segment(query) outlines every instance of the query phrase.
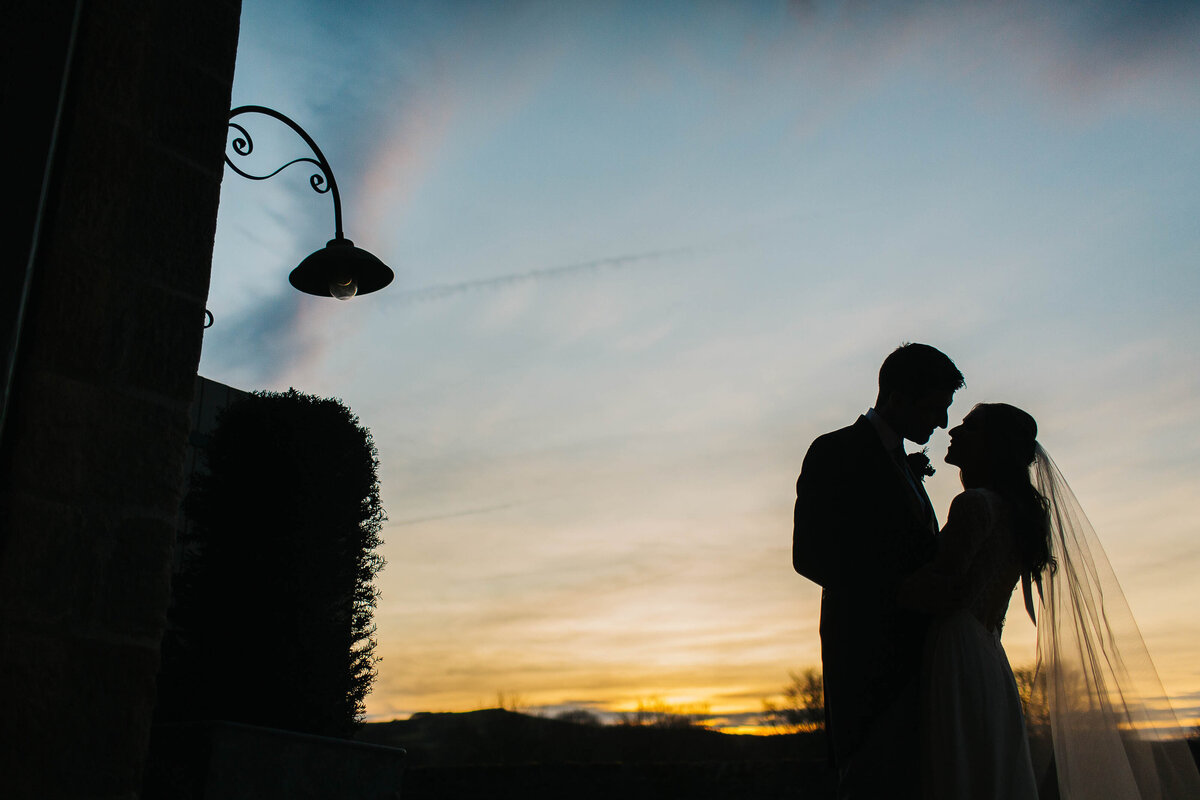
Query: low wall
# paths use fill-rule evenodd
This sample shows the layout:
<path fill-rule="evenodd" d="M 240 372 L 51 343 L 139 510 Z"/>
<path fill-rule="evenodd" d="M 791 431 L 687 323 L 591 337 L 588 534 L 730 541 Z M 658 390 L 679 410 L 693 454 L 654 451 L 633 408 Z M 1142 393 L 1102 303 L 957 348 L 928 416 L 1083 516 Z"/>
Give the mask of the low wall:
<path fill-rule="evenodd" d="M 143 800 L 337 800 L 395 800 L 399 798 L 405 753 L 402 749 L 226 722 L 203 722 L 154 726 L 146 767 Z"/>

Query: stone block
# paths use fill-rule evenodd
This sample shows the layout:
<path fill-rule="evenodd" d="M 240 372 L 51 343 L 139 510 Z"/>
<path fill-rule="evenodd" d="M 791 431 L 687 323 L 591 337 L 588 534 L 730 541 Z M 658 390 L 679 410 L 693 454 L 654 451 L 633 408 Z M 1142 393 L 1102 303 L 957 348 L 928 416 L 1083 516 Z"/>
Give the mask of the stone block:
<path fill-rule="evenodd" d="M 85 446 L 77 440 L 76 434 L 86 430 L 88 414 L 84 402 L 74 401 L 73 395 L 91 388 L 86 386 L 76 387 L 69 381 L 47 372 L 38 371 L 28 375 L 24 390 L 15 400 L 10 425 L 6 430 L 9 446 L 20 466 L 11 477 L 10 489 L 16 494 L 23 492 L 42 499 L 72 503 L 81 486 L 85 485 Z M 82 514 L 83 507 L 77 506 Z"/>
<path fill-rule="evenodd" d="M 118 797 L 138 784 L 152 712 L 153 687 L 158 660 L 157 651 L 116 642 L 64 637 L 51 631 L 14 631 L 6 625 L 0 664 L 0 681 L 23 687 L 20 693 L 7 693 L 3 721 L 6 742 L 0 779 L 5 798 Z"/>
<path fill-rule="evenodd" d="M 43 290 L 38 314 L 28 321 L 25 348 L 45 368 L 80 381 L 98 385 L 125 384 L 134 389 L 157 393 L 170 400 L 185 403 L 190 401 L 203 335 L 204 305 L 203 298 L 165 289 L 161 285 L 164 275 L 155 283 L 145 282 L 105 261 L 89 261 L 83 252 L 56 249 L 42 278 Z M 76 339 L 73 348 L 56 347 L 63 330 L 72 330 Z M 66 263 L 74 260 L 75 269 L 66 268 Z"/>
<path fill-rule="evenodd" d="M 202 338 L 204 313 L 204 301 L 148 285 L 139 285 L 129 290 L 124 306 L 114 320 L 108 353 L 115 377 L 130 387 L 160 394 L 180 403 L 189 403 L 194 389 L 195 368 L 187 369 L 185 365 L 199 363 Z"/>
<path fill-rule="evenodd" d="M 223 154 L 225 148 L 229 98 L 229 88 L 193 63 L 181 60 L 176 54 L 158 51 L 159 59 L 154 69 L 143 74 L 143 94 L 146 99 L 146 108 L 141 120 L 147 132 L 160 146 L 181 158 L 219 182 L 224 169 L 213 170 L 214 154 Z M 190 85 L 191 93 L 186 102 L 180 102 L 174 87 L 181 84 Z"/>
<path fill-rule="evenodd" d="M 90 24 L 86 25 L 76 46 L 75 68 L 71 76 L 80 112 L 92 119 L 104 116 L 133 120 L 137 119 L 142 101 L 140 80 L 134 79 L 146 70 L 148 54 L 152 47 L 145 14 L 130 13 L 118 14 L 114 1 L 93 6 L 89 10 Z"/>
<path fill-rule="evenodd" d="M 202 3 L 179 3 L 148 5 L 139 0 L 110 0 L 97 8 L 94 25 L 108 35 L 123 26 L 136 25 L 133 36 L 138 40 L 170 50 L 179 58 L 201 66 L 217 79 L 232 84 L 241 0 L 208 0 Z"/>
<path fill-rule="evenodd" d="M 171 16 L 164 25 L 173 47 L 180 58 L 200 67 L 219 82 L 227 86 L 232 85 L 236 55 L 237 36 L 227 36 L 227 30 L 237 31 L 240 17 L 241 0 L 210 0 L 210 2 L 189 4 L 186 9 Z"/>
<path fill-rule="evenodd" d="M 203 209 L 216 209 L 219 202 L 220 188 L 219 176 L 214 176 L 179 158 L 159 157 L 135 165 L 140 190 L 128 198 L 132 212 L 123 220 L 126 227 L 113 233 L 123 249 L 125 265 L 132 277 L 151 283 L 156 283 L 204 299 L 207 291 L 216 224 L 216 214 L 202 213 Z M 214 159 L 223 157 L 219 146 L 210 154 Z M 223 146 L 223 138 L 218 138 L 217 145 Z"/>
<path fill-rule="evenodd" d="M 11 437 L 22 466 L 12 478 L 13 488 L 44 498 L 73 503 L 85 514 L 105 513 L 105 509 L 133 506 L 141 515 L 151 511 L 169 519 L 178 508 L 183 458 L 189 424 L 187 403 L 167 404 L 43 371 L 32 373 L 15 409 Z"/>
<path fill-rule="evenodd" d="M 108 114 L 76 116 L 65 122 L 62 138 L 57 155 L 59 180 L 53 189 L 48 204 L 48 234 L 42 242 L 54 242 L 62 248 L 90 254 L 94 260 L 120 263 L 126 246 L 113 234 L 131 228 L 129 218 L 134 212 L 132 199 L 144 189 L 131 183 L 131 177 L 139 174 L 139 162 L 146 157 L 145 139 L 138 140 L 129 127 L 115 124 Z M 41 259 L 38 271 L 63 271 Z"/>
<path fill-rule="evenodd" d="M 236 38 L 218 34 L 237 27 L 239 2 L 217 2 L 152 6 L 126 0 L 115 0 L 93 10 L 94 29 L 80 45 L 80 108 L 92 119 L 108 117 L 127 127 L 132 138 L 143 137 L 186 159 L 219 181 L 224 161 L 212 155 L 223 152 Z M 180 86 L 189 87 L 186 96 L 179 93 Z"/>
<path fill-rule="evenodd" d="M 84 514 L 68 503 L 43 500 L 22 492 L 8 501 L 6 556 L 0 563 L 0 606 L 6 623 L 39 630 L 81 633 L 88 625 L 87 615 L 94 609 L 96 592 L 96 535 L 86 532 Z"/>
<path fill-rule="evenodd" d="M 158 646 L 165 628 L 171 585 L 171 568 L 175 534 L 173 522 L 150 518 L 135 518 L 122 521 L 109 535 L 103 564 L 96 589 L 99 629 L 109 635 L 127 637 L 154 649 Z"/>
<path fill-rule="evenodd" d="M 114 318 L 120 309 L 114 307 L 114 294 L 120 292 L 117 279 L 108 265 L 77 250 L 55 246 L 42 261 L 43 268 L 37 274 L 37 314 L 29 316 L 22 340 L 28 357 L 40 368 L 50 370 L 80 381 L 102 385 L 110 381 L 114 366 L 109 354 Z M 63 331 L 70 331 L 73 341 L 71 347 L 63 347 L 61 342 Z"/>
<path fill-rule="evenodd" d="M 216 218 L 210 211 L 218 205 L 222 171 L 196 165 L 200 159 L 222 164 L 226 111 L 221 104 L 207 111 L 202 151 L 188 153 L 186 158 L 160 144 L 145 127 L 139 128 L 105 114 L 74 125 L 60 153 L 64 176 L 60 188 L 53 193 L 50 205 L 53 248 L 45 248 L 39 263 L 39 284 L 54 292 L 62 274 L 76 273 L 76 281 L 86 281 L 99 264 L 107 264 L 127 285 L 136 282 L 162 286 L 203 299 L 207 294 Z M 166 107 L 164 115 L 177 113 Z"/>
<path fill-rule="evenodd" d="M 45 631 L 55 630 L 77 636 L 107 635 L 157 648 L 165 626 L 170 587 L 170 572 L 175 533 L 172 521 L 153 518 L 136 518 L 114 521 L 96 512 L 86 515 L 70 504 L 42 500 L 22 492 L 8 501 L 8 532 L 6 557 L 0 564 L 0 606 L 7 623 Z"/>

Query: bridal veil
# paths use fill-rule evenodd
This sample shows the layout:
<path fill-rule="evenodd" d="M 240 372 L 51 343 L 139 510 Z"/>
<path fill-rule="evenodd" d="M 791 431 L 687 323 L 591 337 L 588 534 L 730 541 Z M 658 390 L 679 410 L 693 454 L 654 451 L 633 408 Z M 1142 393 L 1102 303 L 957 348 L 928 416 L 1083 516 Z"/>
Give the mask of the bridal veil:
<path fill-rule="evenodd" d="M 1058 567 L 1046 570 L 1040 579 L 1041 613 L 1038 621 L 1038 663 L 1034 694 L 1027 715 L 1035 757 L 1044 785 L 1054 782 L 1049 770 L 1056 769 L 1058 786 L 1063 800 L 1178 800 L 1200 797 L 1200 777 L 1185 738 L 1185 732 L 1174 715 L 1136 623 L 1093 528 L 1056 465 L 1039 444 L 1034 464 L 1036 487 L 1050 501 L 1051 553 Z M 1033 604 L 1028 579 L 1025 592 L 1031 614 Z"/>

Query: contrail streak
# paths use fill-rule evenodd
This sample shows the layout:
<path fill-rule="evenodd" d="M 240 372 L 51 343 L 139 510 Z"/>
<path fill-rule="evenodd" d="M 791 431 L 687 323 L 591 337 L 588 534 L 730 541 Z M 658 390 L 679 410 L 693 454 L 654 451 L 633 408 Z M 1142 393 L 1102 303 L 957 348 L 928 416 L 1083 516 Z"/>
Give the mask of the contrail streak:
<path fill-rule="evenodd" d="M 511 508 L 518 504 L 506 504 L 459 511 L 425 517 L 406 519 L 388 523 L 388 527 L 395 527 L 419 524 L 429 522 L 487 513 Z"/>
<path fill-rule="evenodd" d="M 401 293 L 398 298 L 401 303 L 407 303 L 438 300 L 473 291 L 501 288 L 529 281 L 570 277 L 584 272 L 626 268 L 632 265 L 696 252 L 696 248 L 689 246 L 642 253 L 603 258 L 590 261 L 517 273 L 450 284 L 434 285 Z"/>
<path fill-rule="evenodd" d="M 785 225 L 792 226 L 801 221 L 828 214 L 836 209 L 824 208 L 788 214 L 760 223 L 748 225 L 737 231 L 718 237 L 706 245 L 696 246 L 691 245 L 598 259 L 589 261 L 449 284 L 434 285 L 399 293 L 394 301 L 402 305 L 417 302 L 440 300 L 478 290 L 498 289 L 530 281 L 571 277 L 582 273 L 621 269 L 640 264 L 674 257 L 718 250 L 761 238 L 766 230 L 778 229 Z"/>

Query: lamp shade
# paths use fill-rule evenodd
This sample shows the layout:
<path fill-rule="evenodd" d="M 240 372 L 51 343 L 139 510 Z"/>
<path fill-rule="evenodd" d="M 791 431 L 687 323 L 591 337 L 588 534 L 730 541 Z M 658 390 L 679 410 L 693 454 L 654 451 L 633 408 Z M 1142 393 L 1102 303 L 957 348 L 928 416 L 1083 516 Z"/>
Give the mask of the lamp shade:
<path fill-rule="evenodd" d="M 289 281 L 296 289 L 312 295 L 344 299 L 373 292 L 385 287 L 393 281 L 394 272 L 372 254 L 353 245 L 352 241 L 340 237 L 329 241 L 325 247 L 307 256 L 290 274 Z"/>

